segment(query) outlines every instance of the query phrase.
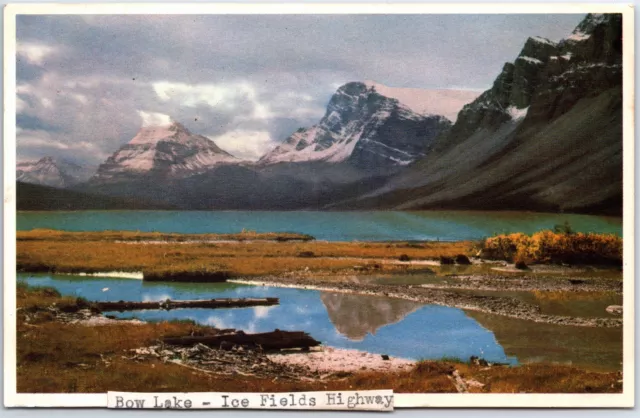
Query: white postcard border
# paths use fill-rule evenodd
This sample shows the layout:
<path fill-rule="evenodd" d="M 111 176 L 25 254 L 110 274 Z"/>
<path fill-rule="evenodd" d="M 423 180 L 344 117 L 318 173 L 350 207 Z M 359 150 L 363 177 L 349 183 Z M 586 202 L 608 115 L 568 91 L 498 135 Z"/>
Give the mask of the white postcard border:
<path fill-rule="evenodd" d="M 536 408 L 559 407 L 634 407 L 635 380 L 634 371 L 634 298 L 635 294 L 634 235 L 635 228 L 634 193 L 634 17 L 632 4 L 563 3 L 515 4 L 482 3 L 456 4 L 394 4 L 390 3 L 312 4 L 220 3 L 216 4 L 124 3 L 100 4 L 57 4 L 26 3 L 6 5 L 4 13 L 4 241 L 4 405 L 8 407 L 107 407 L 107 394 L 18 394 L 16 390 L 16 299 L 16 273 L 15 269 L 16 251 L 16 205 L 15 195 L 16 135 L 15 117 L 16 103 L 16 32 L 15 17 L 19 14 L 398 14 L 406 13 L 457 14 L 570 13 L 623 13 L 623 183 L 624 289 L 623 369 L 624 377 L 622 394 L 395 394 L 395 408 L 422 407 L 532 407 Z"/>

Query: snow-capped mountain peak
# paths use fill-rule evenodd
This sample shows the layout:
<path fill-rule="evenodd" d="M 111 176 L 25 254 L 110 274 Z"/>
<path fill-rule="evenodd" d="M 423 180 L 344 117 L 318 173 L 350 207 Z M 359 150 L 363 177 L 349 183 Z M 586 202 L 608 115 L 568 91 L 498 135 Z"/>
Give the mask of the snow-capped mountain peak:
<path fill-rule="evenodd" d="M 584 41 L 590 38 L 593 31 L 595 27 L 604 23 L 610 18 L 611 14 L 599 14 L 591 13 L 586 16 L 574 30 L 565 40 L 571 42 L 579 42 Z"/>
<path fill-rule="evenodd" d="M 322 161 L 331 163 L 348 162 L 359 168 L 406 165 L 423 155 L 432 139 L 443 129 L 449 128 L 450 122 L 444 117 L 417 113 L 396 98 L 385 96 L 379 91 L 383 86 L 378 84 L 351 82 L 340 87 L 332 97 L 328 105 L 325 115 L 318 124 L 308 128 L 301 128 L 261 159 L 258 163 L 267 164 L 286 162 Z"/>
<path fill-rule="evenodd" d="M 89 178 L 95 169 L 95 167 L 87 167 L 83 166 L 63 160 L 59 160 L 50 156 L 46 156 L 36 161 L 25 161 L 17 163 L 16 170 L 17 181 L 55 187 L 66 187 L 84 181 Z"/>
<path fill-rule="evenodd" d="M 183 125 L 177 122 L 156 126 L 143 126 L 134 137 L 111 156 L 99 168 L 94 180 L 111 180 L 133 175 L 150 174 L 166 179 L 187 177 L 204 172 L 219 164 L 239 162 L 238 159 L 220 148 L 209 138 L 191 132 Z"/>

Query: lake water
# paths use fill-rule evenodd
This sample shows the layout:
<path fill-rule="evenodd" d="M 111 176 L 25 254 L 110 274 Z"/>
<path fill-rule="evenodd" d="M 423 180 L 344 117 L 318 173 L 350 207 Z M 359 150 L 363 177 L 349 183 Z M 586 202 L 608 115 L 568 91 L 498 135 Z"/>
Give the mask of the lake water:
<path fill-rule="evenodd" d="M 411 359 L 439 359 L 445 357 L 455 357 L 466 360 L 473 355 L 492 361 L 513 364 L 540 361 L 573 364 L 600 370 L 616 370 L 620 366 L 622 335 L 620 329 L 588 328 L 549 325 L 460 310 L 456 308 L 421 304 L 414 302 L 391 298 L 262 286 L 251 286 L 227 283 L 167 283 L 115 278 L 89 278 L 81 276 L 19 273 L 17 278 L 31 285 L 56 287 L 63 295 L 82 296 L 90 300 L 103 301 L 125 300 L 140 301 L 226 297 L 279 297 L 279 306 L 230 309 L 180 309 L 168 311 L 156 310 L 106 313 L 123 318 L 137 317 L 144 320 L 187 319 L 221 328 L 235 328 L 250 332 L 264 332 L 276 329 L 306 331 L 325 345 L 359 350 Z"/>
<path fill-rule="evenodd" d="M 73 231 L 127 230 L 149 232 L 202 233 L 237 233 L 244 229 L 262 232 L 295 232 L 309 234 L 320 240 L 338 241 L 434 240 L 449 241 L 479 239 L 499 233 L 521 232 L 530 233 L 545 229 L 552 229 L 554 225 L 569 222 L 573 229 L 580 232 L 593 232 L 622 234 L 622 218 L 584 215 L 517 212 L 429 211 L 415 212 L 385 211 L 352 212 L 274 211 L 88 211 L 57 212 L 18 212 L 17 217 L 17 230 L 28 230 L 39 228 L 46 228 Z"/>

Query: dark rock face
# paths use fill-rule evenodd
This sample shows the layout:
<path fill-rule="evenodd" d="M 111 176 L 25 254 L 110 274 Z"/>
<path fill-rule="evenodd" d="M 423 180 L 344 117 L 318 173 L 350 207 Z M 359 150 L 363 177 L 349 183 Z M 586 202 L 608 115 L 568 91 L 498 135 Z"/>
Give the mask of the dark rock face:
<path fill-rule="evenodd" d="M 356 202 L 352 202 L 351 207 L 375 206 L 408 209 L 430 208 L 539 210 L 621 214 L 622 206 L 622 15 L 588 15 L 568 38 L 556 44 L 543 38 L 529 38 L 515 62 L 505 64 L 492 87 L 460 111 L 457 121 L 449 131 L 436 139 L 431 153 L 400 174 L 381 189 Z"/>
<path fill-rule="evenodd" d="M 449 128 L 450 122 L 442 116 L 429 116 L 415 113 L 397 100 L 378 94 L 374 86 L 358 82 L 351 82 L 340 87 L 330 100 L 325 115 L 317 125 L 307 129 L 301 128 L 261 159 L 260 164 L 271 164 L 283 162 L 298 162 L 321 161 L 331 163 L 346 162 L 357 168 L 365 169 L 375 169 L 389 167 L 404 166 L 425 155 L 435 137 Z"/>

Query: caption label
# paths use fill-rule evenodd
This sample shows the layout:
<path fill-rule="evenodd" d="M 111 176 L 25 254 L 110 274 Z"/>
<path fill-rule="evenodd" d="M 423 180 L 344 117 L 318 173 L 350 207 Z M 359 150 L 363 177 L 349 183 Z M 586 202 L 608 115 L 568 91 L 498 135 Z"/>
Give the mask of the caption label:
<path fill-rule="evenodd" d="M 266 409 L 315 410 L 345 410 L 368 411 L 393 411 L 394 403 L 393 390 L 373 390 L 371 391 L 336 391 L 314 392 L 268 393 L 233 393 L 211 392 L 177 393 L 147 393 L 125 392 L 108 392 L 108 408 L 120 409 Z"/>

